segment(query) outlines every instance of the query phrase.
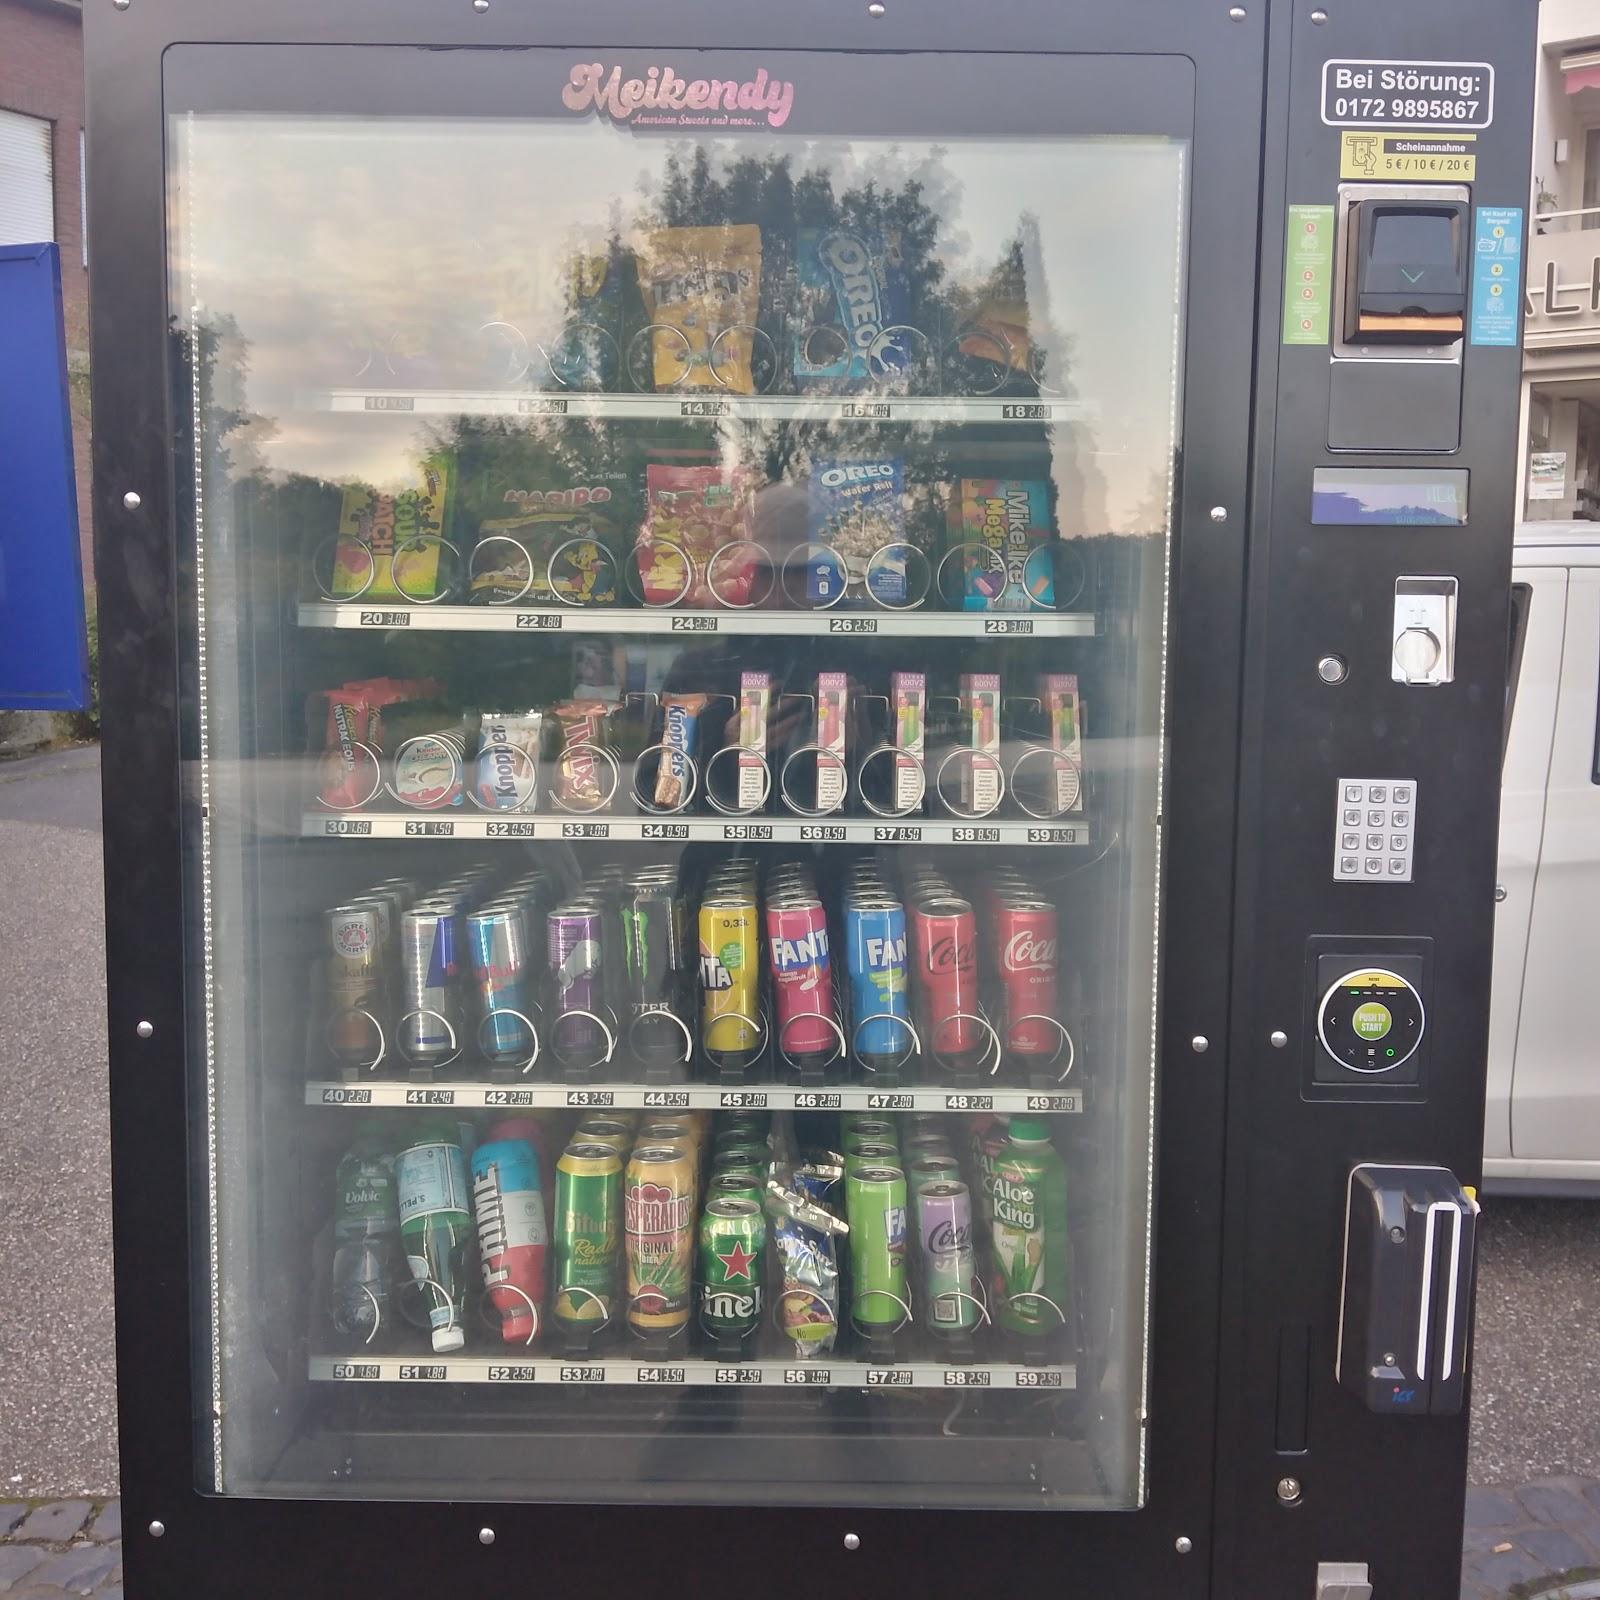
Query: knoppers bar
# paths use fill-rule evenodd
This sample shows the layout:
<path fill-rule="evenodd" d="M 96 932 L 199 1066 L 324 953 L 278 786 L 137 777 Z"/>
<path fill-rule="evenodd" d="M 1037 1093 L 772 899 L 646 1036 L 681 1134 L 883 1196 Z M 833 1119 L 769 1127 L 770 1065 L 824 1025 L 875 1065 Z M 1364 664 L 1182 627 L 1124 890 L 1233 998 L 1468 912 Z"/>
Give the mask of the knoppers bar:
<path fill-rule="evenodd" d="M 580 63 L 573 66 L 562 94 L 563 104 L 576 113 L 593 108 L 616 121 L 626 122 L 641 110 L 742 111 L 765 112 L 769 125 L 777 129 L 787 121 L 794 101 L 794 83 L 769 78 L 765 69 L 759 69 L 751 80 L 682 79 L 669 67 L 650 67 L 643 78 L 623 79 L 621 66 L 613 66 L 608 77 L 603 63 Z"/>

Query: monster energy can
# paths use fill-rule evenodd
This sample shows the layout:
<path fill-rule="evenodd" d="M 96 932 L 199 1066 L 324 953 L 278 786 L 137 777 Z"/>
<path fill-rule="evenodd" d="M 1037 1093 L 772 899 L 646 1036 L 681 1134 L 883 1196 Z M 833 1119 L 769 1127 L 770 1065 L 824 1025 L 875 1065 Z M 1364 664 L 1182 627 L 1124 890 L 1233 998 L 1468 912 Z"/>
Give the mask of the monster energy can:
<path fill-rule="evenodd" d="M 700 1317 L 702 1327 L 720 1343 L 750 1338 L 759 1325 L 763 1300 L 766 1225 L 761 1205 L 748 1198 L 714 1197 L 707 1203 L 701 1223 L 699 1243 L 701 1288 Z"/>

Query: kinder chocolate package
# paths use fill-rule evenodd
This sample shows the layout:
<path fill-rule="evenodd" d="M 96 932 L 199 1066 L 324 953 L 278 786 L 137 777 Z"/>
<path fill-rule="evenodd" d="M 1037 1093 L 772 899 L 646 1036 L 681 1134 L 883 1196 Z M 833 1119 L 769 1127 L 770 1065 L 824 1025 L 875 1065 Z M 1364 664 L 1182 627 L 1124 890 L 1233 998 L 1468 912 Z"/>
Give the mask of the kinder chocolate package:
<path fill-rule="evenodd" d="M 792 366 L 799 386 L 892 381 L 909 373 L 919 342 L 906 326 L 909 299 L 898 231 L 844 227 L 832 229 L 801 229 L 797 241 L 797 274 L 802 304 L 793 337 Z"/>
<path fill-rule="evenodd" d="M 647 469 L 647 512 L 635 546 L 641 595 L 647 605 L 696 607 L 749 605 L 757 577 L 758 554 L 751 544 L 753 479 L 744 470 L 650 464 Z"/>
<path fill-rule="evenodd" d="M 455 474 L 455 459 L 446 452 L 425 458 L 420 464 L 422 485 L 393 495 L 361 484 L 344 488 L 337 534 L 331 589 L 335 597 L 359 597 L 363 600 L 432 600 L 442 584 L 456 576 L 436 539 L 449 537 Z"/>
<path fill-rule="evenodd" d="M 624 479 L 621 473 L 595 473 L 591 482 L 576 484 L 509 484 L 499 490 L 495 509 L 504 513 L 481 520 L 472 565 L 470 600 L 475 603 L 610 605 L 617 603 L 617 543 Z"/>
<path fill-rule="evenodd" d="M 897 458 L 814 460 L 808 483 L 809 539 L 828 546 L 843 559 L 848 586 L 883 605 L 902 606 L 910 603 L 906 550 L 884 548 L 904 545 L 906 524 L 903 462 Z M 807 599 L 820 605 L 830 598 L 819 590 L 832 574 L 807 570 Z"/>
<path fill-rule="evenodd" d="M 705 389 L 742 394 L 755 393 L 753 329 L 759 317 L 761 233 L 754 223 L 708 227 L 673 227 L 646 233 L 637 251 L 641 288 L 651 325 L 651 373 L 656 389 Z"/>
<path fill-rule="evenodd" d="M 947 538 L 950 549 L 961 549 L 953 599 L 965 611 L 1023 611 L 1054 606 L 1054 592 L 1048 486 L 1043 480 L 961 479 L 949 507 Z"/>

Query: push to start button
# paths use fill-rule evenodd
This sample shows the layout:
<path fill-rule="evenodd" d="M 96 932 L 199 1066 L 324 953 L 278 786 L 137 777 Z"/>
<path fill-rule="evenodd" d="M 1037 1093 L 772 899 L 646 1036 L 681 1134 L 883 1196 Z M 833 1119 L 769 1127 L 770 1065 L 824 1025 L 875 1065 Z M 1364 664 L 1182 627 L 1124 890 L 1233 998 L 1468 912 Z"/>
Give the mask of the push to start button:
<path fill-rule="evenodd" d="M 1408 981 L 1388 969 L 1364 968 L 1346 972 L 1324 992 L 1318 1009 L 1317 1030 L 1322 1047 L 1338 1064 L 1351 1070 L 1368 1073 L 1392 1072 L 1417 1051 L 1425 1028 L 1425 1014 L 1419 994 Z"/>

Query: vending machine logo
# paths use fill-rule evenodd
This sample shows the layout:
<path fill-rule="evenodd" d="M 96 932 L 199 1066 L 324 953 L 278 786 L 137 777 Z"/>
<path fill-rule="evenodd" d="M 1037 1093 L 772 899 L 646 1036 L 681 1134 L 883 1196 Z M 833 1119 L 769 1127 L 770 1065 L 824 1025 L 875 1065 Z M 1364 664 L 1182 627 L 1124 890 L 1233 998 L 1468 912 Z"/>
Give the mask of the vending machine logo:
<path fill-rule="evenodd" d="M 669 66 L 650 66 L 642 77 L 624 77 L 622 67 L 595 62 L 574 63 L 562 92 L 563 105 L 576 113 L 593 110 L 620 123 L 631 122 L 637 125 L 754 125 L 761 116 L 771 128 L 783 127 L 793 107 L 795 84 L 771 78 L 763 67 L 751 79 L 683 79 Z"/>

